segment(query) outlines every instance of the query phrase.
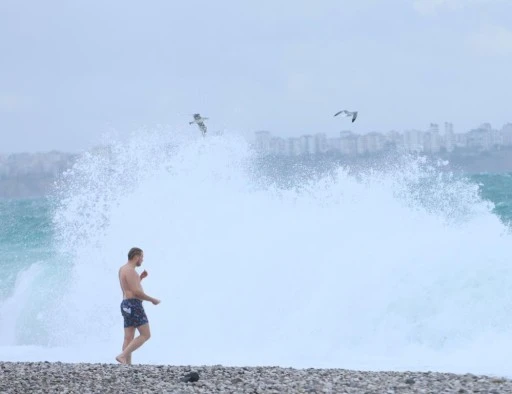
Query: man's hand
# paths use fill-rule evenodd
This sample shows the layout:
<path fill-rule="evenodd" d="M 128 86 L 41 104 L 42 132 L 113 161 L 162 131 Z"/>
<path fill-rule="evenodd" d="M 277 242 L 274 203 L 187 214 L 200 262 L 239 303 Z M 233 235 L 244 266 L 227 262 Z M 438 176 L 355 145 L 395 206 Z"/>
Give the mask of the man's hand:
<path fill-rule="evenodd" d="M 158 299 L 153 299 L 152 302 L 154 305 L 158 305 L 160 302 L 160 300 Z"/>
<path fill-rule="evenodd" d="M 148 276 L 148 274 L 146 270 L 144 270 L 140 275 L 140 280 L 141 280 Z"/>

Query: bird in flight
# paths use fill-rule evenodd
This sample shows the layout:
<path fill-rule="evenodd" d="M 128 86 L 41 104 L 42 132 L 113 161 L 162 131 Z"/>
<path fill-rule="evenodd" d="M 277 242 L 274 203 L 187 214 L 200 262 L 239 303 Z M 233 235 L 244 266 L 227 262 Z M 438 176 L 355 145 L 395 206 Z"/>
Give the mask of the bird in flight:
<path fill-rule="evenodd" d="M 202 116 L 198 113 L 194 114 L 193 113 L 194 120 L 190 122 L 189 121 L 189 125 L 196 123 L 201 131 L 204 137 L 207 131 L 207 128 L 204 122 L 204 120 L 206 120 L 209 118 L 205 117 L 200 117 Z"/>
<path fill-rule="evenodd" d="M 356 120 L 358 113 L 358 111 L 354 111 L 342 110 L 334 114 L 334 116 L 336 116 L 340 115 L 346 117 L 352 117 L 352 123 Z"/>

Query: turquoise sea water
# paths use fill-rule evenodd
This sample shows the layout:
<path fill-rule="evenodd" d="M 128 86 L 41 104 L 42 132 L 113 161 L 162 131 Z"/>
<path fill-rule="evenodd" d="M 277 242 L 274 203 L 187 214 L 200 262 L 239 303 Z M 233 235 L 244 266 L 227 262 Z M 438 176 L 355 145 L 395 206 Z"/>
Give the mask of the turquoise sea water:
<path fill-rule="evenodd" d="M 5 296 L 13 286 L 15 275 L 19 270 L 28 266 L 37 261 L 51 261 L 55 255 L 54 230 L 52 223 L 52 217 L 55 204 L 51 197 L 0 201 L 0 224 L 0 252 L 4 257 L 0 263 L 1 270 L 8 273 L 7 279 L 0 288 L 0 295 Z M 492 211 L 503 223 L 510 224 L 512 220 L 512 174 L 483 174 L 467 176 L 468 180 L 479 186 L 479 193 L 482 198 L 492 203 L 494 207 Z"/>
<path fill-rule="evenodd" d="M 43 197 L 38 199 L 0 201 L 0 245 L 0 252 L 4 257 L 1 262 L 1 269 L 6 274 L 0 288 L 0 295 L 4 297 L 12 290 L 17 272 L 38 261 L 50 261 L 54 253 L 52 245 L 53 238 L 52 215 L 49 201 Z"/>
<path fill-rule="evenodd" d="M 512 174 L 508 173 L 503 174 L 487 174 L 473 175 L 469 177 L 473 182 L 480 184 L 480 191 L 482 198 L 491 202 L 495 205 L 493 211 L 504 223 L 510 224 L 512 220 Z"/>

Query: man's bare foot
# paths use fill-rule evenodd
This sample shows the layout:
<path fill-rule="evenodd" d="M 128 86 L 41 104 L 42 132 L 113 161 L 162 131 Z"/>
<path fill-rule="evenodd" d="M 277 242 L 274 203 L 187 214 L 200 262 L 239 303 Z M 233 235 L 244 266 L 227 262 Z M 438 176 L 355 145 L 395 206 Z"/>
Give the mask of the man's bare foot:
<path fill-rule="evenodd" d="M 127 362 L 126 358 L 121 356 L 122 355 L 118 355 L 116 358 L 117 361 L 121 364 L 127 364 Z"/>

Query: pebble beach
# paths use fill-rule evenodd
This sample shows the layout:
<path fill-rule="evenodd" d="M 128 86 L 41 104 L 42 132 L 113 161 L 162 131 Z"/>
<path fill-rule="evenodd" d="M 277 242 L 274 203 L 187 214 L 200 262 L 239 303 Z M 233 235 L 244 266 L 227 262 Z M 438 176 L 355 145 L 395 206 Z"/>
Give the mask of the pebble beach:
<path fill-rule="evenodd" d="M 273 367 L 179 366 L 151 365 L 77 364 L 54 362 L 1 362 L 0 367 L 0 393 L 208 393 L 362 393 L 366 394 L 421 393 L 512 393 L 512 380 L 498 377 L 428 372 L 371 372 L 336 369 L 300 369 Z M 195 382 L 186 382 L 181 380 L 191 372 L 198 372 L 199 380 Z"/>

